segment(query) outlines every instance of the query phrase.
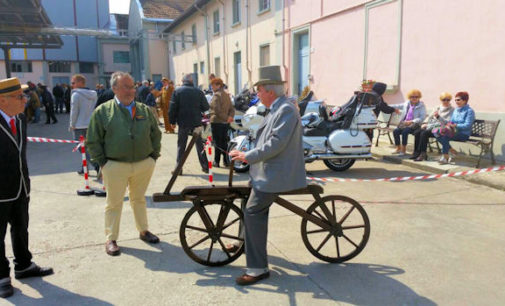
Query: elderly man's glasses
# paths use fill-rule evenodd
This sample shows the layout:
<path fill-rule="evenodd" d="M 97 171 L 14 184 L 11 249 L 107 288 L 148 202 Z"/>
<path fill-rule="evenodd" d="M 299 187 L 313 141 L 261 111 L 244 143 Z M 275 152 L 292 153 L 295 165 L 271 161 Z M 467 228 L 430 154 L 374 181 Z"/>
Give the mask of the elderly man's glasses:
<path fill-rule="evenodd" d="M 8 96 L 16 99 L 19 100 L 25 99 L 29 99 L 29 96 L 25 94 L 21 94 L 17 95 L 10 95 Z"/>
<path fill-rule="evenodd" d="M 418 96 L 412 96 L 409 98 L 414 99 L 421 98 Z"/>
<path fill-rule="evenodd" d="M 444 102 L 450 102 L 451 99 L 446 98 L 441 100 Z"/>

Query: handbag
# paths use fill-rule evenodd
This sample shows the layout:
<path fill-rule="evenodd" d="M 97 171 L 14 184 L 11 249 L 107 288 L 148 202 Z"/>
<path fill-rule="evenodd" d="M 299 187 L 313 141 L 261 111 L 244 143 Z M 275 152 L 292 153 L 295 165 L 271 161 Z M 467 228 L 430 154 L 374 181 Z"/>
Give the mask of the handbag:
<path fill-rule="evenodd" d="M 451 126 L 447 126 L 449 125 L 445 124 L 438 127 L 433 128 L 432 130 L 432 134 L 436 137 L 446 136 L 450 138 L 452 138 L 455 134 L 455 129 Z"/>

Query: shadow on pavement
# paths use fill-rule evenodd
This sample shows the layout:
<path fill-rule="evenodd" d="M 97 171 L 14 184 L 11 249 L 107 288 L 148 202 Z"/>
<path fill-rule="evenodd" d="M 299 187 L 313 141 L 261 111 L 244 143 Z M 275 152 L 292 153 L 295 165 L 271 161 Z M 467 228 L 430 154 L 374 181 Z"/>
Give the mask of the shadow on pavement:
<path fill-rule="evenodd" d="M 35 298 L 24 295 L 19 289 L 15 288 L 15 294 L 6 300 L 16 305 L 105 305 L 113 305 L 113 304 L 91 297 L 80 295 L 69 291 L 45 281 L 43 278 L 30 278 L 21 282 L 28 285 L 37 291 L 42 297 L 38 298 Z"/>
<path fill-rule="evenodd" d="M 145 267 L 153 271 L 162 271 L 170 273 L 197 273 L 203 277 L 194 284 L 198 286 L 225 287 L 232 287 L 245 294 L 252 290 L 267 292 L 287 294 L 291 305 L 297 305 L 296 294 L 300 292 L 311 292 L 313 298 L 322 299 L 359 305 L 398 305 L 402 304 L 415 305 L 436 305 L 430 299 L 420 296 L 410 288 L 391 276 L 405 273 L 403 269 L 383 265 L 354 263 L 344 264 L 331 264 L 316 262 L 305 265 L 290 262 L 281 257 L 269 256 L 269 261 L 272 268 L 270 277 L 257 285 L 242 287 L 235 284 L 235 278 L 243 274 L 243 269 L 232 266 L 227 266 L 211 268 L 197 264 L 188 258 L 180 247 L 163 241 L 157 245 L 153 245 L 158 251 L 121 247 L 122 254 L 133 256 L 145 262 Z M 289 273 L 295 271 L 296 275 Z M 307 284 L 308 279 L 312 285 Z"/>

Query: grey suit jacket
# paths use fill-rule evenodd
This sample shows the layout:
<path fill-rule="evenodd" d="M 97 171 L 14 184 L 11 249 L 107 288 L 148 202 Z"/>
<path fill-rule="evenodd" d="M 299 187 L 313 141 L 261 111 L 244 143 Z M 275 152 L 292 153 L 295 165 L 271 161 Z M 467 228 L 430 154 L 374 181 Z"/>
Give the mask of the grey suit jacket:
<path fill-rule="evenodd" d="M 250 175 L 253 188 L 263 192 L 277 193 L 306 187 L 306 176 L 303 152 L 301 120 L 296 106 L 283 96 L 273 104 L 270 112 L 266 115 L 265 119 L 258 129 L 257 137 L 254 149 L 247 152 L 245 157 L 250 164 Z"/>

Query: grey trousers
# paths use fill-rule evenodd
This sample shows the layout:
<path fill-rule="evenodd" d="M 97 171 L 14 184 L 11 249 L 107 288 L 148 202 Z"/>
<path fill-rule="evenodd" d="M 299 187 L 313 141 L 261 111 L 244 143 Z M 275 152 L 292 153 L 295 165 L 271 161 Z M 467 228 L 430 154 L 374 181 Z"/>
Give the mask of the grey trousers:
<path fill-rule="evenodd" d="M 268 222 L 269 208 L 278 195 L 275 193 L 265 193 L 253 188 L 250 195 L 247 203 L 245 209 L 243 209 L 245 226 L 245 247 L 247 267 L 250 268 L 268 268 L 267 253 L 267 244 Z"/>

